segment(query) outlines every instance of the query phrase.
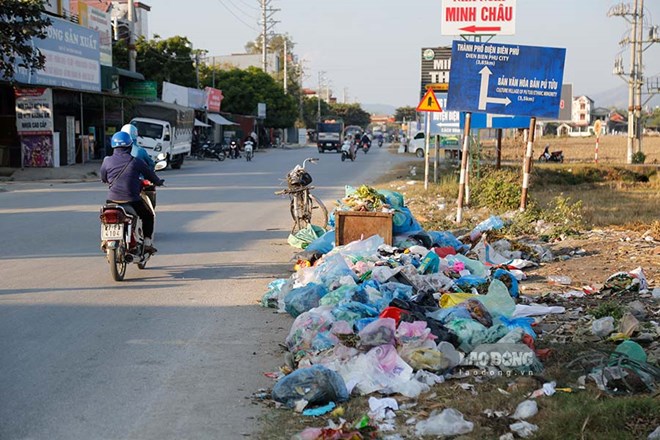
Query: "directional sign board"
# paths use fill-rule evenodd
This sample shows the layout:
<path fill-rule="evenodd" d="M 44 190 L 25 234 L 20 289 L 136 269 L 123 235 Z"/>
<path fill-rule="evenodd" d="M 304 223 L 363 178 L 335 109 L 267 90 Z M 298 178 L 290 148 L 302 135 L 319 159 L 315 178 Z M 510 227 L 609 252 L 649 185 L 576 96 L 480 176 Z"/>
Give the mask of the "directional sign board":
<path fill-rule="evenodd" d="M 423 97 L 416 109 L 416 111 L 421 112 L 425 111 L 428 112 L 442 112 L 442 109 L 432 89 L 429 89 Z"/>
<path fill-rule="evenodd" d="M 460 112 L 454 111 L 444 111 L 431 114 L 431 135 L 454 136 L 460 136 L 462 132 L 459 125 L 460 119 Z M 442 109 L 445 109 L 446 105 L 447 93 L 437 93 L 436 91 L 435 95 Z"/>
<path fill-rule="evenodd" d="M 479 113 L 472 113 L 471 118 L 470 125 L 472 129 L 490 129 L 528 128 L 530 125 L 531 117 L 521 116 L 515 116 Z M 465 125 L 465 112 L 460 112 L 460 126 L 462 129 Z"/>
<path fill-rule="evenodd" d="M 447 109 L 481 113 L 558 118 L 566 49 L 461 41 L 453 41 L 450 75 L 452 80 L 448 95 Z"/>
<path fill-rule="evenodd" d="M 515 20 L 516 0 L 478 1 L 454 0 L 442 0 L 441 29 L 441 35 L 515 35 Z"/>

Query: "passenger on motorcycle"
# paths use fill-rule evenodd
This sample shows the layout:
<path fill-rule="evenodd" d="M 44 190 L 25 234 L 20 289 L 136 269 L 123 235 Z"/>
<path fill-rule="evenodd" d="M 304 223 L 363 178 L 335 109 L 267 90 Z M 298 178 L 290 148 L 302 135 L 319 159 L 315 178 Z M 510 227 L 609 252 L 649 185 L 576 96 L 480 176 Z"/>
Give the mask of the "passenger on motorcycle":
<path fill-rule="evenodd" d="M 343 152 L 347 152 L 350 158 L 355 159 L 355 146 L 351 140 L 350 137 L 346 137 L 342 145 L 341 150 Z"/>
<path fill-rule="evenodd" d="M 131 151 L 133 142 L 131 137 L 128 133 L 121 131 L 112 135 L 111 144 L 114 153 L 104 159 L 100 170 L 101 180 L 109 185 L 109 190 L 106 203 L 113 203 L 130 205 L 142 219 L 145 242 L 145 253 L 153 253 L 157 251 L 153 246 L 154 216 L 151 210 L 145 205 L 140 196 L 142 181 L 140 176 L 144 176 L 158 186 L 162 185 L 164 181 L 157 176 L 153 167 L 149 166 L 144 160 L 132 156 Z"/>
<path fill-rule="evenodd" d="M 121 131 L 129 134 L 132 140 L 133 146 L 132 145 L 131 155 L 136 158 L 139 158 L 143 160 L 154 170 L 155 164 L 148 153 L 144 148 L 139 145 L 138 140 L 138 132 L 137 127 L 131 124 L 126 124 L 122 127 Z"/>

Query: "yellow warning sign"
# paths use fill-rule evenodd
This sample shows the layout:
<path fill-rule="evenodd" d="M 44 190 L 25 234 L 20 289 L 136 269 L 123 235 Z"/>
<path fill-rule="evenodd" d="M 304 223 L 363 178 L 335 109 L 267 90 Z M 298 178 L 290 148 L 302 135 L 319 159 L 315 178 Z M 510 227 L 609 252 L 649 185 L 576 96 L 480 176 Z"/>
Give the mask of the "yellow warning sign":
<path fill-rule="evenodd" d="M 428 89 L 426 93 L 420 102 L 416 109 L 419 112 L 442 112 L 442 109 L 432 89 Z"/>

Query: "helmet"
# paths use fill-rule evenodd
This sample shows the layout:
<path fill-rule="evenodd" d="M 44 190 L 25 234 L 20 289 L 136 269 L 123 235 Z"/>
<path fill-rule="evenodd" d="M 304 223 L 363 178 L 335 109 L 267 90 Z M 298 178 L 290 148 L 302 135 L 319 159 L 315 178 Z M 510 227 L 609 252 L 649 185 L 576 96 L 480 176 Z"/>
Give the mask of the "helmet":
<path fill-rule="evenodd" d="M 134 125 L 130 124 L 126 124 L 122 127 L 121 131 L 129 134 L 133 142 L 137 142 L 138 131 L 136 127 Z"/>
<path fill-rule="evenodd" d="M 111 148 L 124 148 L 132 146 L 132 140 L 130 135 L 123 131 L 121 131 L 114 134 L 111 139 Z"/>
<path fill-rule="evenodd" d="M 231 142 L 231 145 L 235 145 L 236 143 L 235 139 L 234 141 L 233 139 Z"/>

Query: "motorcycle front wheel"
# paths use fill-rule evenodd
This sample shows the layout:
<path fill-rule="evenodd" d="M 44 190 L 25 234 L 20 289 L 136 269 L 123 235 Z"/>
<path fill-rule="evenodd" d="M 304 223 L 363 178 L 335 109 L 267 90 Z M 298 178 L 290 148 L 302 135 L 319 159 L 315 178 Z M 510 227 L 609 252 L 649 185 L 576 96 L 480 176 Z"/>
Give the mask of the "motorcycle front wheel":
<path fill-rule="evenodd" d="M 112 276 L 115 281 L 123 281 L 125 274 L 127 265 L 121 254 L 117 248 L 111 248 L 107 250 L 107 255 L 108 261 L 110 265 L 110 271 Z"/>

